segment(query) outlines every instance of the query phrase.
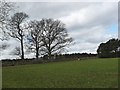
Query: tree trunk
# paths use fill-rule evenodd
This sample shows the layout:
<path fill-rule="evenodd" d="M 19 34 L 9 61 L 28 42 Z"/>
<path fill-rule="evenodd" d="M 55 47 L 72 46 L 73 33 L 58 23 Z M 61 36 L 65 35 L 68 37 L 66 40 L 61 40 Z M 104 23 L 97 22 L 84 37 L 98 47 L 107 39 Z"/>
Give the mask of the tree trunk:
<path fill-rule="evenodd" d="M 51 51 L 49 51 L 48 55 L 48 59 L 51 60 Z"/>
<path fill-rule="evenodd" d="M 38 59 L 39 53 L 39 49 L 37 47 L 36 49 L 36 59 Z"/>
<path fill-rule="evenodd" d="M 23 43 L 23 39 L 21 37 L 21 52 L 22 56 L 21 54 L 21 59 L 24 59 L 24 48 Z"/>
<path fill-rule="evenodd" d="M 37 60 L 39 56 L 39 52 L 38 43 L 36 40 L 36 58 Z"/>

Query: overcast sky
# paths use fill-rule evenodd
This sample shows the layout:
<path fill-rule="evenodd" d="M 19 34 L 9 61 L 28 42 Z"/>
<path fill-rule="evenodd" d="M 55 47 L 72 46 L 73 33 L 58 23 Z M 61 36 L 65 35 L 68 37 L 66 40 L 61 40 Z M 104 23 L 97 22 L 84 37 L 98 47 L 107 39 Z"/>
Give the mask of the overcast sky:
<path fill-rule="evenodd" d="M 17 6 L 19 6 L 18 11 L 22 11 L 28 14 L 29 16 L 29 20 L 39 20 L 42 18 L 49 18 L 58 19 L 62 21 L 62 22 L 66 24 L 66 26 L 68 33 L 74 40 L 74 42 L 75 44 L 70 46 L 67 53 L 81 53 L 85 52 L 90 53 L 96 53 L 96 51 L 100 43 L 105 42 L 112 38 L 117 38 L 118 36 L 118 3 L 116 2 L 73 2 L 75 3 L 71 2 L 16 2 Z M 10 47 L 3 51 L 3 52 L 1 53 L 5 55 L 1 55 L 0 58 L 9 58 L 13 56 L 8 54 L 15 48 L 13 47 L 18 45 L 17 41 L 13 40 L 10 40 L 6 42 L 10 44 Z"/>

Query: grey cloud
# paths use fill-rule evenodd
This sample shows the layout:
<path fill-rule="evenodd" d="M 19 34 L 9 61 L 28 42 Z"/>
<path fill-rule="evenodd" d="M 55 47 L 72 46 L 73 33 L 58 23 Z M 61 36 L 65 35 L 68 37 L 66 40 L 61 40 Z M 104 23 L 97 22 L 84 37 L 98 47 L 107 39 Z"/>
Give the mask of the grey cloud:
<path fill-rule="evenodd" d="M 113 23 L 117 23 L 118 18 L 117 15 L 117 3 L 104 3 L 106 4 L 102 3 L 104 4 L 97 4 L 97 5 L 95 4 L 91 6 L 90 4 L 89 6 L 84 8 L 85 9 L 79 10 L 76 12 L 72 12 L 71 15 L 66 16 L 62 17 L 63 21 L 64 22 L 68 24 L 69 24 L 69 22 L 70 24 L 69 27 L 73 29 L 79 28 L 83 29 L 81 28 L 86 28 L 86 27 L 88 28 L 99 25 L 103 25 L 105 26 L 109 25 Z M 71 17 L 72 20 L 67 20 Z M 70 21 L 71 22 L 72 22 L 71 24 Z"/>
<path fill-rule="evenodd" d="M 90 6 L 88 5 L 93 5 L 93 3 L 90 3 L 88 4 L 84 2 L 79 3 L 77 2 L 17 2 L 17 5 L 21 6 L 18 8 L 20 8 L 19 10 L 25 11 L 27 13 L 31 16 L 31 18 L 35 19 L 48 18 L 57 18 L 63 16 L 69 15 L 69 13 L 73 11 L 82 9 L 82 8 Z"/>

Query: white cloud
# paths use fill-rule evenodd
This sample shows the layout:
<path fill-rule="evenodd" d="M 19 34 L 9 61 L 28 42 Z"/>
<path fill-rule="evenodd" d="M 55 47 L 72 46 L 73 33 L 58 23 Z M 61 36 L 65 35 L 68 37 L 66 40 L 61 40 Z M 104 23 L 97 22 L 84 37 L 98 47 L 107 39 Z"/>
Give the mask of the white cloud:
<path fill-rule="evenodd" d="M 89 6 L 81 9 L 81 7 L 79 11 L 79 9 L 70 13 L 69 15 L 58 18 L 63 21 L 69 28 L 74 26 L 75 28 L 75 26 L 79 27 L 78 26 L 82 27 L 86 28 L 84 27 L 99 25 L 107 25 L 114 22 L 118 20 L 117 15 L 117 3 L 101 3 L 97 4 L 99 3 L 95 3 L 91 5 L 87 5 Z"/>

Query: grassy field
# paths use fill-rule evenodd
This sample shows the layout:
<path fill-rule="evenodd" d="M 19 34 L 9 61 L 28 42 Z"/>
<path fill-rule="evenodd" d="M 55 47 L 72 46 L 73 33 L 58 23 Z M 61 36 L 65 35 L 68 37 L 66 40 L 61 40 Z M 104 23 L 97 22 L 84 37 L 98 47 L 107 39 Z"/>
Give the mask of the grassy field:
<path fill-rule="evenodd" d="M 3 80 L 3 88 L 113 88 L 118 87 L 118 59 L 113 58 L 111 59 L 94 59 L 78 61 L 76 59 L 76 61 L 58 62 L 42 64 L 24 65 L 15 66 L 3 67 L 3 74 L 2 72 Z"/>

